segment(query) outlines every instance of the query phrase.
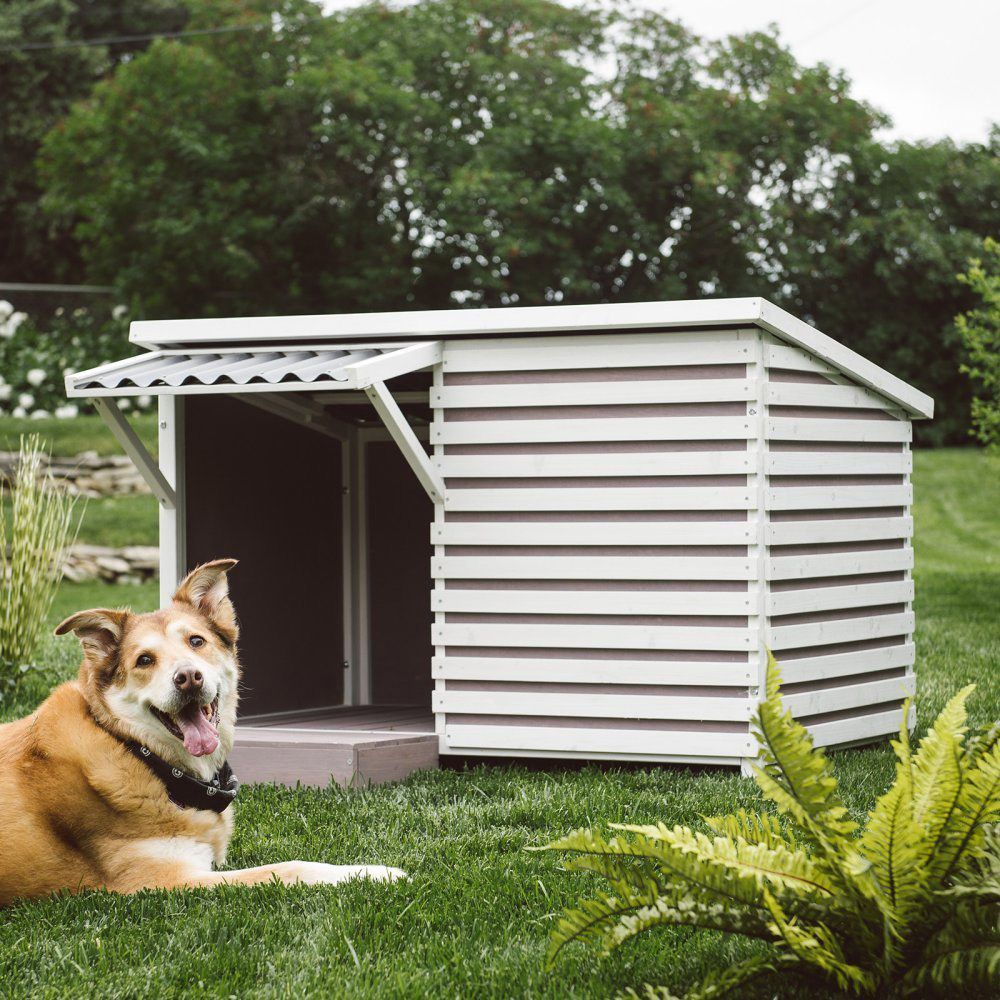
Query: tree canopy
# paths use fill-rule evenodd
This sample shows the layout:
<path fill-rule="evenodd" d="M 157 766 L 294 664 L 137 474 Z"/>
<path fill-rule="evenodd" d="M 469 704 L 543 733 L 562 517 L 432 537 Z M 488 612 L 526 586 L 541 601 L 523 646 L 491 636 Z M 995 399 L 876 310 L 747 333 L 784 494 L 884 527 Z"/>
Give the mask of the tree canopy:
<path fill-rule="evenodd" d="M 877 138 L 886 118 L 853 96 L 845 76 L 826 66 L 802 66 L 771 33 L 702 40 L 665 15 L 568 8 L 547 0 L 427 0 L 405 8 L 376 3 L 324 17 L 311 0 L 187 0 L 188 29 L 238 25 L 247 30 L 158 41 L 119 64 L 46 135 L 40 160 L 49 224 L 72 230 L 88 279 L 116 285 L 147 317 L 313 312 L 747 295 L 768 296 L 938 398 L 941 416 L 928 435 L 937 441 L 964 437 L 970 400 L 952 317 L 972 303 L 954 277 L 987 235 L 1000 229 L 1000 131 L 984 144 L 886 144 Z"/>

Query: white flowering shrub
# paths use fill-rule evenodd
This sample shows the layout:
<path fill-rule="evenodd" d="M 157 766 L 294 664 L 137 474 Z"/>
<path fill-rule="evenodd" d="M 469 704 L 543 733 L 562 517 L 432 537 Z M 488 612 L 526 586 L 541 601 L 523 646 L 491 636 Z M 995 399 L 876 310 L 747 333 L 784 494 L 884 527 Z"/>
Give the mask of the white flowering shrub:
<path fill-rule="evenodd" d="M 66 420 L 91 410 L 88 404 L 81 405 L 65 397 L 64 379 L 66 374 L 88 368 L 138 352 L 128 341 L 128 314 L 125 306 L 61 309 L 43 320 L 14 309 L 10 303 L 0 300 L 0 416 L 44 418 L 54 415 Z M 149 396 L 139 396 L 132 404 L 139 411 L 150 409 L 152 402 Z"/>

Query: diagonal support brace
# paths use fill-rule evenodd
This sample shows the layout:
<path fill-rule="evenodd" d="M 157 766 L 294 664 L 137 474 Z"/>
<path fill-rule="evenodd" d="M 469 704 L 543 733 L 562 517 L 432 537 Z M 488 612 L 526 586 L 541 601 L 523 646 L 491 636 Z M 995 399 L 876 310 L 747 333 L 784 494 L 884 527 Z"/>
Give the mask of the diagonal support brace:
<path fill-rule="evenodd" d="M 91 399 L 102 419 L 142 476 L 161 505 L 168 510 L 176 509 L 177 501 L 174 489 L 165 478 L 156 461 L 150 454 L 122 413 L 116 401 L 111 396 Z"/>
<path fill-rule="evenodd" d="M 436 503 L 446 503 L 446 494 L 444 481 L 432 465 L 429 458 L 406 419 L 383 382 L 376 381 L 363 389 L 409 465 L 418 478 L 431 500 Z"/>

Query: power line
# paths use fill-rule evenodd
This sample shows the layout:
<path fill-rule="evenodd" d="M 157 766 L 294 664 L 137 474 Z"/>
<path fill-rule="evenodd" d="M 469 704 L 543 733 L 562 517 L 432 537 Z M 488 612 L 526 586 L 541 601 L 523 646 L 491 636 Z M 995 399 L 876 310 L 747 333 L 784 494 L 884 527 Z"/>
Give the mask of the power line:
<path fill-rule="evenodd" d="M 0 46 L 0 52 L 39 51 L 126 44 L 164 39 L 171 39 L 252 31 L 256 31 L 273 27 L 273 22 L 269 20 L 240 25 L 232 25 L 201 29 L 194 29 L 181 31 L 115 36 L 91 39 L 72 39 L 56 42 L 29 42 L 16 45 Z M 323 15 L 310 18 L 297 20 L 288 26 L 296 27 L 326 19 Z"/>
<path fill-rule="evenodd" d="M 794 41 L 794 44 L 800 45 L 813 40 L 823 34 L 836 27 L 872 6 L 882 1 L 880 0 L 866 0 L 841 15 L 810 33 Z"/>

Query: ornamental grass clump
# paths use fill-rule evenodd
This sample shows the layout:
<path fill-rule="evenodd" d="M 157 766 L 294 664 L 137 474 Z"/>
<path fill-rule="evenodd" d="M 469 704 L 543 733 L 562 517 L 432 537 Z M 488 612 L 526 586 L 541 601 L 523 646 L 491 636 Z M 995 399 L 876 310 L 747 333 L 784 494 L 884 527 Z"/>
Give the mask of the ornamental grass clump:
<path fill-rule="evenodd" d="M 74 522 L 75 499 L 58 487 L 47 470 L 44 451 L 37 434 L 21 439 L 19 453 L 13 476 L 13 487 L 8 494 L 0 488 L 0 698 L 32 664 L 46 630 L 46 621 L 60 580 L 62 553 L 75 537 L 79 522 Z"/>
<path fill-rule="evenodd" d="M 585 940 L 609 951 L 641 932 L 663 925 L 679 925 L 737 934 L 767 942 L 771 945 L 732 967 L 715 969 L 686 996 L 691 1000 L 719 997 L 754 977 L 791 972 L 807 982 L 870 997 L 924 996 L 958 988 L 971 995 L 1000 995 L 1000 833 L 994 824 L 1000 819 L 1000 723 L 969 734 L 965 707 L 972 685 L 952 698 L 916 750 L 911 750 L 906 711 L 894 750 L 897 771 L 893 785 L 878 799 L 863 828 L 850 817 L 828 759 L 782 705 L 777 667 L 770 659 L 766 695 L 753 722 L 761 749 L 761 766 L 754 768 L 757 783 L 778 814 L 744 812 L 705 819 L 706 830 L 664 825 L 611 825 L 622 833 L 608 837 L 595 830 L 578 830 L 542 849 L 571 853 L 566 869 L 597 873 L 612 889 L 564 913 L 551 937 L 550 962 L 570 941 Z M 645 986 L 644 996 L 666 1000 L 673 995 L 664 987 Z"/>

